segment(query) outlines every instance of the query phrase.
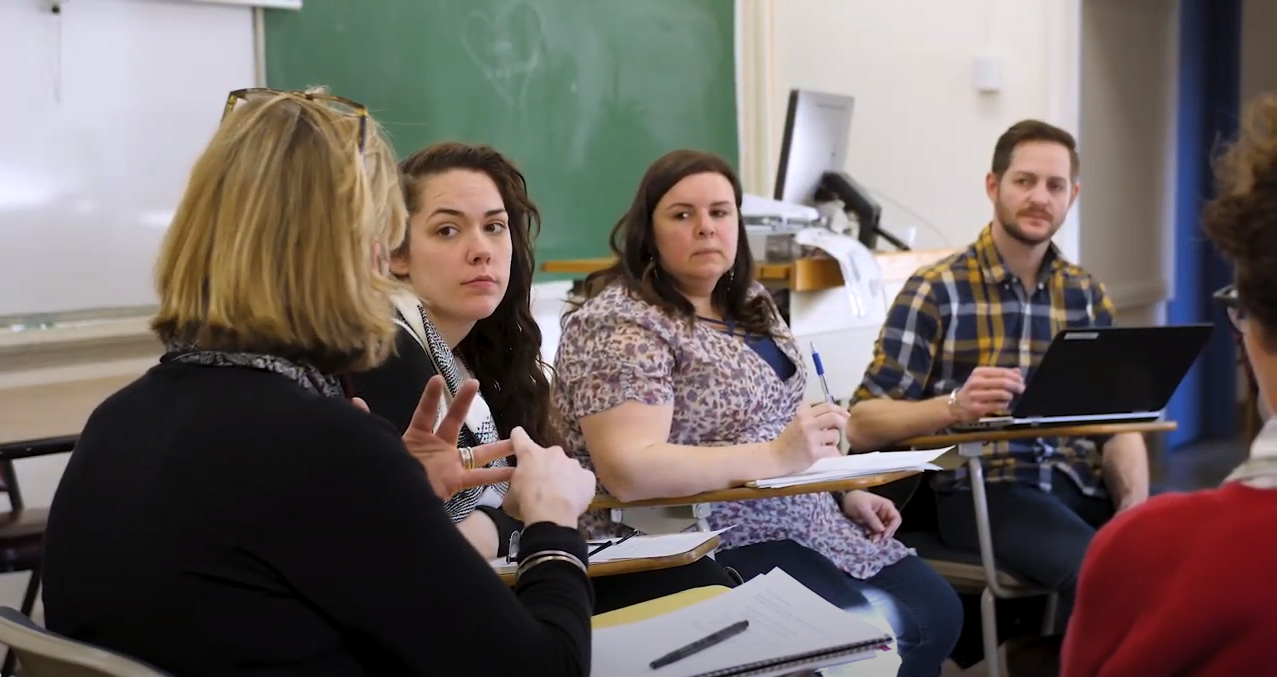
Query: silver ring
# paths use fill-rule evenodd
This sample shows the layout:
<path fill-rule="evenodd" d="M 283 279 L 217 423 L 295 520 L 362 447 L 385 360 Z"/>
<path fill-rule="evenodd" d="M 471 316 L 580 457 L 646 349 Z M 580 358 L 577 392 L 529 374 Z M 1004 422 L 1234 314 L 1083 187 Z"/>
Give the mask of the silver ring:
<path fill-rule="evenodd" d="M 463 446 L 458 448 L 463 468 L 467 470 L 473 470 L 475 467 L 475 461 L 472 448 L 467 446 Z"/>

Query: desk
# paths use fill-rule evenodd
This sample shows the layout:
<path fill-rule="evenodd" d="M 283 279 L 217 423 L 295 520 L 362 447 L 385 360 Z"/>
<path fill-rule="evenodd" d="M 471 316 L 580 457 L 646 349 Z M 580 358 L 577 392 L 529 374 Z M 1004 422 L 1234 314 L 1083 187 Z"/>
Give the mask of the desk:
<path fill-rule="evenodd" d="M 664 615 L 727 593 L 731 589 L 721 586 L 706 586 L 686 590 L 594 616 L 592 620 L 592 629 L 596 631 L 601 629 L 624 625 Z M 796 672 L 795 675 L 823 675 L 827 677 L 864 677 L 896 674 L 899 668 L 899 656 L 894 644 L 889 650 L 880 652 L 872 658 L 840 666 L 827 667 L 817 672 Z"/>
<path fill-rule="evenodd" d="M 713 553 L 718 547 L 720 542 L 717 536 L 713 536 L 695 548 L 676 555 L 611 561 L 588 565 L 588 574 L 590 578 L 658 570 L 690 564 Z M 515 572 L 498 572 L 503 582 L 512 586 L 515 581 Z"/>
<path fill-rule="evenodd" d="M 869 488 L 896 481 L 916 474 L 920 471 L 902 471 L 847 479 L 775 488 L 758 489 L 742 486 L 678 497 L 649 499 L 624 503 L 609 495 L 598 495 L 590 505 L 590 510 L 611 509 L 622 509 L 664 506 L 680 506 L 719 502 L 731 502 L 837 491 L 850 491 Z"/>
<path fill-rule="evenodd" d="M 1144 422 L 1083 424 L 1059 424 L 1003 430 L 992 429 L 988 430 L 929 435 L 910 438 L 883 447 L 883 451 L 936 448 L 951 446 L 957 446 L 1042 437 L 1087 437 L 1135 432 L 1144 433 L 1173 431 L 1178 426 L 1174 421 L 1158 421 Z"/>
<path fill-rule="evenodd" d="M 981 563 L 977 571 L 960 575 L 963 579 L 983 582 L 981 605 L 981 630 L 984 655 L 988 657 L 998 656 L 997 620 L 995 600 L 1050 593 L 1050 591 L 1005 576 L 996 568 L 982 460 L 984 447 L 987 443 L 1039 437 L 1083 437 L 1129 433 L 1169 432 L 1177 427 L 1175 422 L 1157 420 L 1144 422 L 1123 422 L 1080 424 L 1058 424 L 1002 430 L 995 429 L 923 436 L 906 439 L 883 448 L 887 450 L 956 446 L 959 458 L 957 463 L 945 462 L 948 454 L 936 461 L 938 465 L 951 468 L 965 462 L 969 471 Z M 996 660 L 989 660 L 988 677 L 999 677 L 1000 671 Z"/>

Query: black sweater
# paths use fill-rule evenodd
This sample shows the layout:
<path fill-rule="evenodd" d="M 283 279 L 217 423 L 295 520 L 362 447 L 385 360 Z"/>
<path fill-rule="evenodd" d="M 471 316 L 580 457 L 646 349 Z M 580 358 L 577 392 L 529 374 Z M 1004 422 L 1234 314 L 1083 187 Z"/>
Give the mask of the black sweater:
<path fill-rule="evenodd" d="M 447 519 L 423 472 L 391 427 L 342 400 L 318 397 L 277 374 L 243 368 L 162 364 L 105 401 L 91 416 L 61 481 L 50 514 L 44 554 L 44 606 L 50 630 L 134 656 L 179 675 L 328 676 L 470 674 L 583 675 L 589 674 L 591 589 L 587 578 L 571 564 L 553 561 L 532 568 L 511 592 Z M 543 523 L 528 526 L 521 539 L 520 554 L 559 548 L 585 559 L 585 545 L 575 530 Z"/>

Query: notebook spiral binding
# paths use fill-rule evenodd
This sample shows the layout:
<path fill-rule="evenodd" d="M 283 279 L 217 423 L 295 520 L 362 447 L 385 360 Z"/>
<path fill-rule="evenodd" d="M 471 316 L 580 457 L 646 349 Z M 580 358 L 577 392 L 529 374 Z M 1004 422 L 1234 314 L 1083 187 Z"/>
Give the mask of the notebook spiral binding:
<path fill-rule="evenodd" d="M 699 674 L 694 677 L 748 677 L 765 673 L 777 668 L 800 667 L 829 658 L 848 656 L 866 652 L 891 643 L 893 639 L 887 635 L 878 639 L 839 646 L 764 660 Z"/>

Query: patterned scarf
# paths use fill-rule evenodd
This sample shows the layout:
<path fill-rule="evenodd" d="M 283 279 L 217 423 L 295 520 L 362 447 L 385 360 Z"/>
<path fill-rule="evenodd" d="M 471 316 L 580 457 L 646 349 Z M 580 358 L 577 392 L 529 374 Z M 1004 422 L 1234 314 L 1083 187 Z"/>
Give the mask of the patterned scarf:
<path fill-rule="evenodd" d="M 409 331 L 430 357 L 436 372 L 443 376 L 451 398 L 455 397 L 463 382 L 457 359 L 420 304 L 414 298 L 411 303 L 416 313 L 409 313 L 405 299 L 397 299 L 397 306 L 403 321 L 397 320 L 397 324 Z M 490 414 L 477 421 L 469 415 L 458 436 L 458 446 L 475 447 L 500 441 L 494 420 Z M 454 522 L 459 522 L 469 516 L 475 509 L 486 487 L 481 486 L 464 489 L 451 497 L 445 503 L 445 510 Z M 505 495 L 509 489 L 508 482 L 489 485 L 501 495 Z M 497 459 L 485 467 L 503 467 L 509 464 L 504 459 Z M 408 319 L 420 319 L 420 327 Z"/>
<path fill-rule="evenodd" d="M 294 362 L 278 356 L 246 352 L 234 352 L 202 349 L 191 343 L 170 341 L 165 344 L 166 353 L 161 358 L 161 362 L 172 362 L 220 367 L 243 367 L 276 373 L 293 381 L 304 389 L 325 397 L 346 397 L 341 380 L 335 376 L 327 374 L 310 365 Z"/>

